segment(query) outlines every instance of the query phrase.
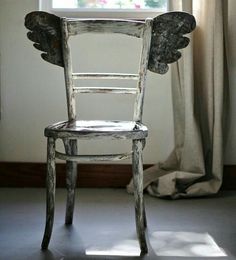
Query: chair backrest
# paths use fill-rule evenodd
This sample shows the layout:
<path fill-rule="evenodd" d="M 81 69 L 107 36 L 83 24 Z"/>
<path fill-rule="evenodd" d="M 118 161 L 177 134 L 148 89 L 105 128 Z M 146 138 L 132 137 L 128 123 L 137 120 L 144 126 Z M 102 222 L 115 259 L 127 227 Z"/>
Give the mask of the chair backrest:
<path fill-rule="evenodd" d="M 41 57 L 46 61 L 50 63 L 64 68 L 68 108 L 68 116 L 69 120 L 76 120 L 75 97 L 75 93 L 103 93 L 136 94 L 133 120 L 139 122 L 142 120 L 144 96 L 147 68 L 154 73 L 165 74 L 168 70 L 168 64 L 176 61 L 182 56 L 178 50 L 186 47 L 190 40 L 184 35 L 193 31 L 196 26 L 195 18 L 191 15 L 183 12 L 171 12 L 160 15 L 152 19 L 149 18 L 144 21 L 123 20 L 109 19 L 79 19 L 61 18 L 55 15 L 40 11 L 35 11 L 26 15 L 25 20 L 25 27 L 30 30 L 27 34 L 27 37 L 34 42 L 34 47 L 42 52 Z M 110 73 L 74 73 L 72 70 L 72 63 L 71 54 L 68 42 L 70 36 L 91 32 L 98 33 L 119 33 L 124 34 L 142 39 L 141 57 L 140 62 L 138 74 Z M 73 81 L 77 79 L 130 79 L 137 80 L 137 88 L 107 88 L 75 87 Z"/>
<path fill-rule="evenodd" d="M 67 100 L 68 116 L 69 120 L 76 120 L 76 114 L 75 95 L 78 93 L 101 93 L 124 94 L 132 94 L 137 95 L 135 99 L 133 121 L 142 122 L 143 107 L 146 78 L 152 34 L 152 19 L 149 18 L 144 21 L 140 21 L 111 19 L 75 19 L 61 18 L 62 48 L 62 52 L 64 63 L 64 70 Z M 70 47 L 68 41 L 70 36 L 80 35 L 84 33 L 117 33 L 139 38 L 142 38 L 142 43 L 139 68 L 137 74 L 117 73 L 81 73 L 73 72 L 72 65 L 72 60 Z M 75 87 L 74 81 L 78 79 L 129 79 L 136 80 L 137 84 L 135 88 L 127 88 L 107 87 L 103 88 L 97 87 Z"/>

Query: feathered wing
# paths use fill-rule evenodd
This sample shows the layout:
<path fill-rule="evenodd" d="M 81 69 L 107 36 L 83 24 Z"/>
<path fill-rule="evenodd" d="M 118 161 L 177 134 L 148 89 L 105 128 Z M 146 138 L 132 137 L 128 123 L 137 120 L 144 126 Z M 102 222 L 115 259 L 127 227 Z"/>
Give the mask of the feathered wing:
<path fill-rule="evenodd" d="M 189 43 L 190 39 L 182 35 L 189 33 L 194 30 L 196 26 L 195 17 L 187 13 L 181 12 L 170 12 L 160 15 L 153 19 L 153 26 L 151 44 L 148 66 L 149 70 L 156 73 L 163 74 L 168 71 L 168 64 L 176 61 L 181 57 L 181 53 L 178 50 L 186 47 Z"/>
<path fill-rule="evenodd" d="M 31 41 L 35 42 L 33 46 L 37 49 L 43 52 L 40 56 L 46 61 L 59 66 L 64 66 L 63 58 L 62 54 L 61 37 L 60 18 L 52 14 L 46 12 L 36 11 L 30 13 L 26 15 L 25 20 L 25 27 L 31 31 L 27 33 L 27 36 Z"/>
<path fill-rule="evenodd" d="M 168 64 L 176 61 L 181 57 L 181 53 L 177 50 L 186 47 L 190 40 L 182 35 L 192 32 L 191 31 L 195 28 L 196 24 L 194 17 L 188 13 L 180 12 L 171 12 L 160 15 L 153 19 L 153 27 L 150 53 L 149 58 L 148 69 L 156 73 L 163 74 L 168 71 Z M 44 60 L 56 65 L 64 67 L 64 65 L 62 53 L 60 19 L 58 16 L 44 12 L 36 11 L 26 15 L 25 20 L 25 27 L 31 31 L 27 33 L 27 37 L 34 42 L 34 47 L 43 52 L 41 55 Z"/>

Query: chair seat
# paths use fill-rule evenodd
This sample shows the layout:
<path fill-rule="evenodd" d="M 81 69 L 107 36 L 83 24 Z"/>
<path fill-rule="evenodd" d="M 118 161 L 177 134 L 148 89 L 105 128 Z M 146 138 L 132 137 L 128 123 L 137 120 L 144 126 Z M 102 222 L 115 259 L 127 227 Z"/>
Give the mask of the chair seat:
<path fill-rule="evenodd" d="M 95 120 L 97 121 L 89 120 L 79 120 L 75 121 L 66 121 L 57 123 L 49 126 L 45 128 L 45 137 L 66 138 L 94 139 L 108 138 L 113 139 L 141 139 L 146 138 L 148 134 L 148 130 L 146 126 L 141 123 L 133 121 L 113 121 Z"/>

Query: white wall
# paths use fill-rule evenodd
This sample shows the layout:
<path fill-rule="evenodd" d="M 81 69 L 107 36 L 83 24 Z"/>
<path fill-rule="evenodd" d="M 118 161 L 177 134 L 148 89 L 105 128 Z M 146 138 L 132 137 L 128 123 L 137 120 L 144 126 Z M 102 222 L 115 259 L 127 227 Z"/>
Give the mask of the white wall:
<path fill-rule="evenodd" d="M 0 161 L 15 161 L 38 162 L 45 161 L 46 141 L 43 135 L 44 127 L 52 122 L 66 119 L 65 94 L 64 90 L 62 69 L 45 62 L 40 57 L 40 52 L 33 48 L 31 43 L 26 37 L 27 31 L 24 27 L 24 16 L 29 12 L 37 9 L 37 0 L 0 0 L 0 61 L 1 67 L 0 71 L 1 97 L 0 146 Z M 149 72 L 145 103 L 144 121 L 149 127 L 149 135 L 144 158 L 144 163 L 153 163 L 166 158 L 173 147 L 173 127 L 170 85 L 170 72 L 163 76 L 157 75 Z M 79 51 L 78 60 L 74 61 L 76 66 L 86 70 L 90 64 L 93 70 L 97 64 L 102 69 L 113 71 L 113 59 L 125 71 L 129 69 L 134 70 L 137 58 L 131 54 L 131 50 L 136 50 L 140 47 L 135 39 L 129 43 L 126 38 L 107 37 L 107 44 L 98 35 L 95 39 L 88 35 L 82 37 L 81 42 L 72 41 L 72 46 L 79 44 L 82 49 L 88 48 L 91 52 Z M 229 57 L 229 75 L 230 87 L 229 91 L 230 103 L 229 123 L 227 127 L 228 135 L 225 154 L 225 164 L 236 164 L 236 53 L 235 49 L 236 43 L 236 29 L 235 25 L 236 17 L 236 0 L 229 0 L 229 7 Z M 82 112 L 81 116 L 90 118 L 97 117 L 99 107 L 104 116 L 127 119 L 130 112 L 129 102 L 130 98 L 126 98 L 124 102 L 116 95 L 117 101 L 110 100 L 110 96 L 96 98 L 83 95 L 83 99 L 79 98 L 79 106 Z M 101 151 L 101 142 L 86 144 L 82 142 L 80 146 L 80 152 L 88 152 L 92 145 L 94 151 Z M 128 146 L 123 144 L 116 149 L 112 142 L 106 142 L 104 152 L 111 148 L 114 152 Z M 121 56 L 123 52 L 124 57 L 129 57 L 128 62 L 123 63 Z M 119 108 L 118 112 L 109 108 L 114 105 Z M 121 44 L 120 50 L 114 47 L 117 42 Z M 101 49 L 106 49 L 105 56 L 101 56 Z M 106 60 L 109 64 L 107 69 L 104 64 Z M 98 50 L 93 47 L 94 41 L 96 46 Z"/>
<path fill-rule="evenodd" d="M 40 52 L 33 48 L 32 43 L 26 37 L 27 31 L 24 27 L 24 16 L 29 12 L 37 9 L 37 0 L 0 0 L 0 43 L 1 65 L 1 106 L 0 135 L 0 161 L 15 161 L 38 162 L 45 161 L 46 155 L 46 140 L 43 134 L 44 127 L 53 122 L 66 119 L 65 95 L 62 69 L 45 62 L 40 57 Z M 149 126 L 149 136 L 144 156 L 144 163 L 153 163 L 165 159 L 173 148 L 173 124 L 170 85 L 170 73 L 162 76 L 149 72 L 148 78 L 143 121 Z M 113 71 L 113 60 L 125 71 L 129 70 L 134 71 L 138 57 L 134 56 L 131 52 L 139 49 L 139 44 L 137 40 L 132 40 L 130 44 L 125 37 L 120 38 L 107 36 L 107 44 L 99 36 L 93 37 L 88 35 L 82 37 L 80 42 L 72 41 L 72 46 L 80 45 L 81 49 L 88 48 L 90 53 L 83 50 L 78 53 L 78 60 L 74 61 L 76 65 L 85 70 L 90 64 L 94 70 L 96 65 L 101 69 Z M 96 118 L 99 107 L 102 111 L 103 117 L 110 118 L 114 115 L 118 119 L 128 119 L 131 110 L 130 103 L 132 98 L 128 97 L 122 102 L 120 97 L 116 95 L 117 101 L 111 100 L 111 96 L 88 97 L 84 95 L 78 99 L 82 117 Z M 85 153 L 91 151 L 101 151 L 102 147 L 100 142 L 92 143 L 91 140 L 87 146 L 83 141 L 80 146 L 80 152 Z M 104 153 L 110 148 L 115 152 L 127 147 L 124 143 L 115 145 L 111 142 L 101 143 L 105 145 Z M 111 104 L 119 108 L 118 112 L 111 108 Z M 101 56 L 101 49 L 106 49 L 105 55 Z M 124 64 L 122 57 L 130 57 Z M 120 44 L 120 48 L 115 47 L 116 42 Z M 103 64 L 108 60 L 108 68 Z"/>

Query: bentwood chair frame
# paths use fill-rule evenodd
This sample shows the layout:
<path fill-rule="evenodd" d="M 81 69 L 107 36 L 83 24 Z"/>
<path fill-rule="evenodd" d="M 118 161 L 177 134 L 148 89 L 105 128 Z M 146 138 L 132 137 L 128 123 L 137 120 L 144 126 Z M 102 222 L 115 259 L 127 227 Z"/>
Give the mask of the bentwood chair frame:
<path fill-rule="evenodd" d="M 163 74 L 167 71 L 168 67 L 167 63 L 177 60 L 180 56 L 175 48 L 187 47 L 188 38 L 181 36 L 185 33 L 192 31 L 195 26 L 195 21 L 193 17 L 185 13 L 168 13 L 154 19 L 148 18 L 144 21 L 112 19 L 82 19 L 60 18 L 54 15 L 43 12 L 32 12 L 26 16 L 25 26 L 33 32 L 28 33 L 28 38 L 37 43 L 33 46 L 44 52 L 41 57 L 49 62 L 63 67 L 65 80 L 67 103 L 68 121 L 56 123 L 45 128 L 45 135 L 47 139 L 47 179 L 46 183 L 47 189 L 46 222 L 44 235 L 42 243 L 42 249 L 47 249 L 50 241 L 53 226 L 55 205 L 55 191 L 56 179 L 55 162 L 56 158 L 66 161 L 66 175 L 67 198 L 65 224 L 72 224 L 73 218 L 77 172 L 77 162 L 104 161 L 114 161 L 132 158 L 132 165 L 134 189 L 136 230 L 140 246 L 141 253 L 147 253 L 148 249 L 145 236 L 146 218 L 143 196 L 143 164 L 142 153 L 148 133 L 148 129 L 142 122 L 143 108 L 147 69 Z M 69 37 L 84 33 L 116 33 L 140 38 L 142 43 L 139 70 L 137 74 L 119 73 L 73 73 Z M 104 121 L 100 120 L 94 121 L 87 120 L 81 121 L 76 118 L 76 103 L 75 96 L 79 93 L 92 93 L 131 94 L 135 95 L 133 120 L 129 121 Z M 95 155 L 77 155 L 77 140 L 84 140 L 105 139 L 126 139 L 132 140 L 132 151 L 128 153 Z M 123 80 L 128 79 L 137 80 L 136 88 L 98 87 L 75 87 L 74 81 L 78 79 L 106 79 Z M 60 139 L 64 142 L 65 153 L 56 151 L 56 139 Z M 171 38 L 175 33 L 178 37 Z M 169 57 L 166 52 L 166 47 L 169 52 Z M 177 42 L 178 38 L 182 40 Z"/>
<path fill-rule="evenodd" d="M 48 138 L 47 177 L 47 219 L 44 237 L 42 244 L 42 248 L 47 248 L 51 234 L 54 211 L 55 177 L 55 157 L 67 161 L 67 189 L 66 224 L 71 224 L 73 216 L 77 168 L 76 161 L 80 162 L 95 161 L 111 161 L 125 159 L 132 157 L 134 184 L 135 207 L 137 231 L 141 250 L 143 253 L 147 252 L 147 246 L 145 238 L 145 228 L 146 222 L 144 214 L 143 191 L 143 175 L 142 152 L 146 137 L 148 132 L 146 127 L 141 123 L 142 119 L 144 95 L 151 39 L 152 27 L 152 19 L 148 19 L 144 22 L 140 21 L 110 20 L 86 20 L 61 18 L 62 42 L 62 47 L 67 100 L 68 116 L 69 121 L 50 126 L 45 129 L 45 134 Z M 138 74 L 110 73 L 73 73 L 72 68 L 71 52 L 68 42 L 70 36 L 85 33 L 93 33 L 119 33 L 140 38 L 142 39 L 141 56 L 139 70 Z M 132 94 L 136 95 L 133 120 L 131 121 L 76 121 L 75 93 L 102 93 L 124 94 Z M 100 138 L 121 139 L 133 139 L 133 147 L 131 153 L 98 155 L 77 155 L 77 139 L 102 139 Z M 119 88 L 111 87 L 107 88 L 87 87 L 75 87 L 73 81 L 77 79 L 132 79 L 137 80 L 137 88 Z M 55 142 L 57 138 L 61 138 L 65 144 L 66 155 L 55 151 Z"/>

